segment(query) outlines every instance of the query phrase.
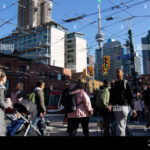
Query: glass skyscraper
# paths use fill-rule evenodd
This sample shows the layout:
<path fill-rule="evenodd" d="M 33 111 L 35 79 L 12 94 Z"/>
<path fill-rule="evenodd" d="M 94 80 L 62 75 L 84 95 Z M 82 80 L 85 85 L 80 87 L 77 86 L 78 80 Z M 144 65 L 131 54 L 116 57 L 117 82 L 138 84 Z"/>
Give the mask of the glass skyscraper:
<path fill-rule="evenodd" d="M 143 62 L 143 70 L 144 74 L 150 74 L 150 31 L 149 29 L 148 34 L 146 37 L 142 38 L 142 48 Z"/>

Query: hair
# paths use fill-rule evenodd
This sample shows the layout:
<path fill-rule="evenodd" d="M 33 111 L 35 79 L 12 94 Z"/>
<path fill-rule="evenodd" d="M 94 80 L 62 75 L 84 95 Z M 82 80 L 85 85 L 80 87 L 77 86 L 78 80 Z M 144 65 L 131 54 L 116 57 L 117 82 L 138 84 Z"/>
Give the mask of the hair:
<path fill-rule="evenodd" d="M 120 70 L 120 71 L 124 72 L 122 68 L 118 68 L 117 67 L 116 72 Z"/>
<path fill-rule="evenodd" d="M 104 80 L 104 86 L 107 87 L 110 85 L 110 81 L 108 80 Z"/>
<path fill-rule="evenodd" d="M 85 89 L 85 84 L 80 80 L 82 79 L 79 79 L 76 84 L 76 88 L 81 89 Z"/>
<path fill-rule="evenodd" d="M 17 92 L 21 90 L 23 87 L 23 83 L 22 82 L 18 82 L 13 92 Z"/>
<path fill-rule="evenodd" d="M 36 85 L 38 86 L 36 87 L 41 87 L 41 85 L 45 82 L 41 80 L 39 80 Z"/>
<path fill-rule="evenodd" d="M 0 71 L 0 80 L 2 80 L 2 78 L 6 76 L 6 74 L 1 68 Z"/>

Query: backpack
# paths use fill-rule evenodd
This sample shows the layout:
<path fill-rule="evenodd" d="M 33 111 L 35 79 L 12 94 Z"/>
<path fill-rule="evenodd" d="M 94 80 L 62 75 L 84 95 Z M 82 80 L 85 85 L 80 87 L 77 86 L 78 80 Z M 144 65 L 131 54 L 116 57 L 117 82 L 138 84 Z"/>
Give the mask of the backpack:
<path fill-rule="evenodd" d="M 106 89 L 103 89 L 99 90 L 99 91 L 96 96 L 96 106 L 98 110 L 101 110 L 106 108 L 105 101 L 107 100 L 107 96 L 109 93 L 107 92 L 110 92 Z"/>
<path fill-rule="evenodd" d="M 68 91 L 66 94 L 66 100 L 65 109 L 67 113 L 70 113 L 76 111 L 77 109 L 76 95 L 74 94 L 75 95 L 70 95 Z"/>
<path fill-rule="evenodd" d="M 35 105 L 35 92 L 30 92 L 32 93 L 27 94 L 27 99 L 31 100 Z"/>

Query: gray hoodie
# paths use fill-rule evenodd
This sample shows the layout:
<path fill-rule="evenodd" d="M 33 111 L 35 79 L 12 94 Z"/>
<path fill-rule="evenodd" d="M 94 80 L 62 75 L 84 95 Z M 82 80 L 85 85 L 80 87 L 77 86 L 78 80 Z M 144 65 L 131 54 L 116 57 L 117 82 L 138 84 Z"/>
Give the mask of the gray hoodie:
<path fill-rule="evenodd" d="M 4 97 L 5 94 L 4 93 L 6 89 L 4 85 L 2 84 L 0 84 L 0 136 L 5 136 L 6 132 L 6 128 L 5 119 L 4 120 L 5 116 L 4 110 L 6 105 L 5 102 L 5 95 Z"/>
<path fill-rule="evenodd" d="M 4 95 L 6 88 L 3 84 L 0 84 L 0 109 L 4 110 L 5 108 L 5 95 L 4 97 L 5 93 Z"/>

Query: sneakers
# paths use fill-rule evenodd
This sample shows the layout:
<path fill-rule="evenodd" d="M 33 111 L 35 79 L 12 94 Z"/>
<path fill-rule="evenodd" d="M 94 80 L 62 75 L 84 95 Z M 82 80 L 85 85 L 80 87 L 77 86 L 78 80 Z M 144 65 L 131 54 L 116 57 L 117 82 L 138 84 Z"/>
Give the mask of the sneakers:
<path fill-rule="evenodd" d="M 63 124 L 64 127 L 67 127 L 67 124 Z"/>

